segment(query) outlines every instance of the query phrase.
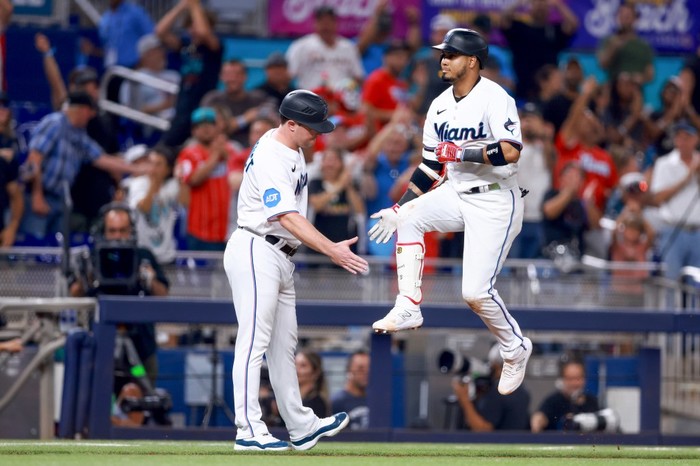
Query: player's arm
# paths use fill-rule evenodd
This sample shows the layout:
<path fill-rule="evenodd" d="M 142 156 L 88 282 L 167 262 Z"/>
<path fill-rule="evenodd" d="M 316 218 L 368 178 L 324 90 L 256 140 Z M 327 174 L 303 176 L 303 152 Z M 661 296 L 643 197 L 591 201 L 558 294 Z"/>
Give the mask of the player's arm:
<path fill-rule="evenodd" d="M 306 218 L 297 212 L 290 212 L 279 216 L 279 221 L 281 225 L 304 244 L 321 253 L 327 256 L 336 264 L 354 274 L 360 273 L 366 271 L 368 266 L 367 261 L 356 255 L 350 250 L 350 246 L 358 241 L 358 237 L 356 236 L 350 239 L 338 242 L 333 242 L 316 229 Z"/>
<path fill-rule="evenodd" d="M 462 409 L 465 419 L 471 430 L 475 432 L 490 432 L 494 430 L 494 425 L 482 416 L 477 410 L 469 396 L 468 386 L 459 380 L 455 380 L 452 384 L 453 390 L 457 398 L 458 403 Z"/>
<path fill-rule="evenodd" d="M 442 163 L 457 162 L 469 162 L 485 164 L 495 166 L 503 166 L 511 163 L 515 163 L 519 160 L 521 147 L 516 142 L 502 140 L 477 148 L 462 148 L 450 141 L 444 141 L 439 143 L 435 149 L 438 161 Z"/>

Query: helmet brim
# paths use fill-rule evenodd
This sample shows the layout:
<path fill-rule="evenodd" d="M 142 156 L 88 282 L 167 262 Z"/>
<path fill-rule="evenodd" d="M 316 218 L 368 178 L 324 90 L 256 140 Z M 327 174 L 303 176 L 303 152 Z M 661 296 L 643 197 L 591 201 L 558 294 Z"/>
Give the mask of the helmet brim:
<path fill-rule="evenodd" d="M 448 44 L 442 43 L 431 47 L 434 49 L 439 50 L 445 52 L 457 54 L 462 55 L 464 55 L 464 53 L 452 46 Z"/>
<path fill-rule="evenodd" d="M 329 120 L 322 120 L 324 121 L 313 123 L 308 123 L 298 122 L 318 132 L 323 134 L 332 132 L 335 128 L 335 124 Z"/>

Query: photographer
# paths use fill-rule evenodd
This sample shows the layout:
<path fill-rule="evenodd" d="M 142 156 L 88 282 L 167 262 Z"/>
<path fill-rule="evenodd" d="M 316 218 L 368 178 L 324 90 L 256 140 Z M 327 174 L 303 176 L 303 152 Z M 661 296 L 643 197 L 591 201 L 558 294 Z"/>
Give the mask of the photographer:
<path fill-rule="evenodd" d="M 101 215 L 94 236 L 95 246 L 89 262 L 81 272 L 69 282 L 69 291 L 71 296 L 129 295 L 134 296 L 167 296 L 169 283 L 161 268 L 150 250 L 136 246 L 134 227 L 130 209 L 125 204 L 111 203 L 101 209 Z M 156 344 L 154 323 L 124 325 L 119 327 L 120 335 L 125 335 L 131 339 L 152 387 L 157 375 Z M 119 393 L 123 385 L 128 382 L 129 377 L 120 377 L 127 380 L 115 380 L 115 393 Z M 142 387 L 147 390 L 151 387 Z"/>
<path fill-rule="evenodd" d="M 585 392 L 585 371 L 584 364 L 580 361 L 571 359 L 564 361 L 560 367 L 559 379 L 556 384 L 557 390 L 544 399 L 537 412 L 532 415 L 531 422 L 531 431 L 536 433 L 546 430 L 590 431 L 597 430 L 613 431 L 617 429 L 619 422 L 616 415 L 610 410 L 601 410 L 596 396 Z"/>
<path fill-rule="evenodd" d="M 484 380 L 480 378 L 474 381 L 476 387 L 474 400 L 471 399 L 469 391 L 469 381 L 464 378 L 455 378 L 452 383 L 452 387 L 463 413 L 465 421 L 471 431 L 478 432 L 490 432 L 496 430 L 529 430 L 529 410 L 530 394 L 522 385 L 509 395 L 501 395 L 497 389 L 502 370 L 503 362 L 499 349 L 499 345 L 494 345 L 489 353 L 490 378 Z"/>

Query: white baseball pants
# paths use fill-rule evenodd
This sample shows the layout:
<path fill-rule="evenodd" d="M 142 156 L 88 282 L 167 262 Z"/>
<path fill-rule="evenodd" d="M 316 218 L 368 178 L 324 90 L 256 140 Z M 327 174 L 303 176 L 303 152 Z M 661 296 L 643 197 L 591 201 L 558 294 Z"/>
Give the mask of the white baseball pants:
<path fill-rule="evenodd" d="M 261 365 L 265 354 L 271 383 L 281 415 L 292 439 L 302 438 L 318 428 L 319 419 L 312 410 L 302 405 L 295 364 L 295 352 L 297 344 L 297 325 L 293 276 L 294 265 L 285 255 L 262 238 L 242 229 L 237 229 L 228 241 L 224 256 L 224 266 L 231 288 L 238 325 L 232 374 L 237 439 L 243 439 L 268 433 L 268 428 L 261 419 L 262 415 L 259 399 Z"/>
<path fill-rule="evenodd" d="M 502 357 L 508 361 L 518 355 L 523 341 L 522 333 L 517 322 L 510 314 L 495 288 L 496 278 L 501 269 L 515 238 L 521 229 L 523 217 L 523 202 L 518 188 L 495 190 L 484 193 L 468 194 L 457 193 L 449 182 L 402 206 L 400 210 L 400 220 L 397 232 L 397 246 L 419 244 L 424 248 L 423 234 L 430 231 L 449 232 L 464 231 L 462 298 L 482 320 L 500 344 Z"/>

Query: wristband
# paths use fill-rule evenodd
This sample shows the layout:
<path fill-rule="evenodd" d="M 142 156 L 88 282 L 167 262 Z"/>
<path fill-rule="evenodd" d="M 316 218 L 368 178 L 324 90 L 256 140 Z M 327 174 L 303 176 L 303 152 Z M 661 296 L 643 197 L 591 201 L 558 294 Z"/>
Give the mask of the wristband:
<path fill-rule="evenodd" d="M 55 53 L 56 49 L 55 47 L 52 47 L 43 54 L 44 57 L 53 57 Z"/>
<path fill-rule="evenodd" d="M 462 149 L 461 160 L 463 162 L 486 163 L 484 161 L 482 148 L 466 148 Z"/>
<path fill-rule="evenodd" d="M 493 166 L 504 166 L 508 164 L 499 142 L 495 142 L 486 146 L 486 154 L 489 160 Z"/>

